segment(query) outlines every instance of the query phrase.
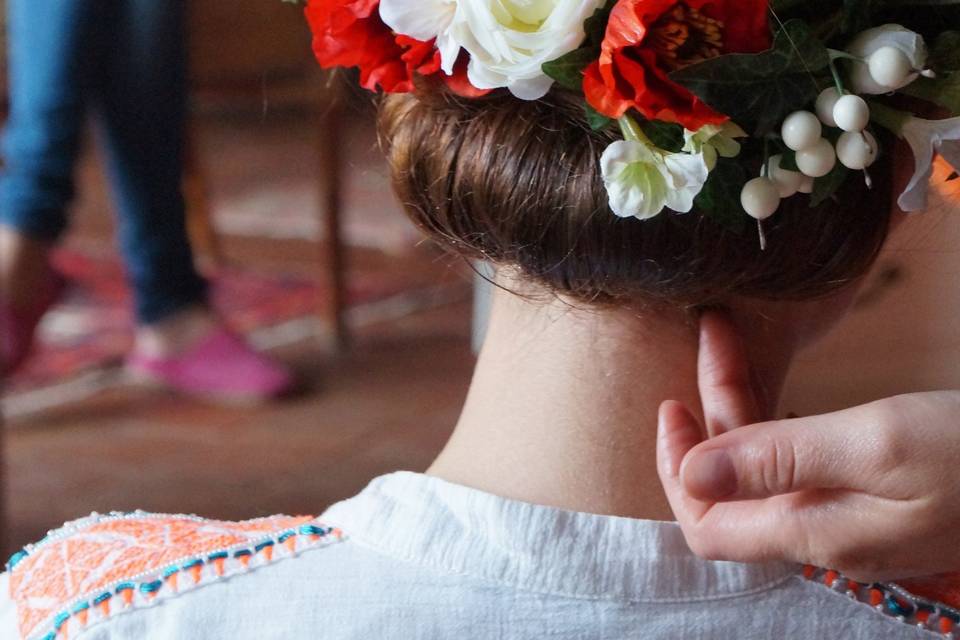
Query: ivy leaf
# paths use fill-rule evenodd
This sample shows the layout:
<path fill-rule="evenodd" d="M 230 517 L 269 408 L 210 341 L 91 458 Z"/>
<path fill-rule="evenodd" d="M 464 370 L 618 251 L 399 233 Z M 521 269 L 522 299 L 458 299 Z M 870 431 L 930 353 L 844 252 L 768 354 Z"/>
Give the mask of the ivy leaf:
<path fill-rule="evenodd" d="M 796 161 L 796 151 L 789 149 L 785 149 L 781 155 L 780 168 L 785 170 L 799 172 L 799 168 Z"/>
<path fill-rule="evenodd" d="M 714 58 L 676 71 L 670 77 L 689 90 L 714 109 L 728 116 L 735 122 L 759 136 L 775 130 L 789 113 L 814 101 L 821 90 L 816 73 L 828 68 L 830 60 L 828 50 L 813 34 L 809 26 L 801 20 L 790 20 L 777 35 L 772 48 L 759 54 L 730 54 Z"/>
<path fill-rule="evenodd" d="M 602 43 L 605 37 L 611 11 L 616 4 L 618 0 L 608 0 L 604 6 L 597 9 L 592 16 L 585 21 L 584 25 L 587 37 L 587 43 L 598 48 Z"/>
<path fill-rule="evenodd" d="M 613 125 L 614 120 L 596 111 L 589 103 L 585 103 L 585 110 L 587 122 L 593 131 L 601 131 Z"/>
<path fill-rule="evenodd" d="M 882 0 L 844 0 L 843 15 L 843 29 L 844 33 L 850 34 L 862 32 L 872 26 L 871 19 L 875 10 Z"/>
<path fill-rule="evenodd" d="M 545 63 L 542 67 L 543 72 L 564 88 L 576 91 L 582 91 L 583 73 L 589 65 L 599 59 L 600 53 L 600 47 L 605 37 L 609 16 L 617 0 L 608 0 L 605 5 L 597 9 L 592 16 L 585 21 L 586 40 L 583 46 L 555 60 Z"/>
<path fill-rule="evenodd" d="M 685 145 L 684 130 L 681 125 L 655 120 L 645 120 L 640 122 L 640 126 L 646 136 L 659 148 L 666 151 L 674 153 L 681 151 Z"/>
<path fill-rule="evenodd" d="M 850 170 L 838 162 L 834 168 L 829 174 L 814 181 L 814 188 L 811 196 L 810 207 L 815 208 L 832 198 L 849 177 Z"/>
<path fill-rule="evenodd" d="M 934 79 L 920 78 L 900 91 L 905 94 L 940 106 L 948 110 L 952 116 L 960 116 L 960 71 L 956 71 L 950 74 Z"/>
<path fill-rule="evenodd" d="M 695 200 L 695 207 L 708 219 L 738 234 L 743 234 L 749 218 L 741 205 L 741 191 L 747 180 L 746 171 L 737 160 L 721 158 L 709 177 L 700 193 Z"/>
<path fill-rule="evenodd" d="M 939 71 L 960 71 L 960 31 L 948 31 L 939 35 L 932 48 L 931 57 L 932 66 Z"/>
<path fill-rule="evenodd" d="M 567 54 L 553 61 L 547 62 L 542 65 L 543 72 L 564 88 L 575 91 L 582 91 L 584 71 L 590 64 L 598 59 L 600 54 L 599 49 L 592 47 L 583 47 Z"/>

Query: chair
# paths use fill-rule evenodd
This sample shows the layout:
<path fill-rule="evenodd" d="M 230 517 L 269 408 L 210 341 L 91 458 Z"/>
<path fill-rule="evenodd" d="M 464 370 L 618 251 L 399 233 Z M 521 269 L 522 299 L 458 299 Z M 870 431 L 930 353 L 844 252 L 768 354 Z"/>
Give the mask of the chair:
<path fill-rule="evenodd" d="M 342 230 L 343 161 L 341 154 L 344 111 L 343 84 L 337 76 L 322 76 L 309 52 L 309 34 L 300 9 L 288 4 L 246 0 L 225 3 L 220 0 L 197 0 L 191 4 L 190 25 L 192 89 L 195 95 L 261 100 L 269 75 L 271 93 L 283 93 L 287 88 L 312 84 L 317 90 L 312 98 L 318 112 L 316 139 L 320 211 L 325 242 L 319 253 L 317 277 L 326 285 L 328 304 L 318 306 L 330 331 L 333 348 L 338 351 L 345 350 L 351 341 L 347 321 L 346 254 Z M 203 160 L 193 144 L 188 144 L 184 188 L 187 201 L 188 228 L 195 247 L 215 264 L 222 263 L 223 254 L 211 219 Z"/>

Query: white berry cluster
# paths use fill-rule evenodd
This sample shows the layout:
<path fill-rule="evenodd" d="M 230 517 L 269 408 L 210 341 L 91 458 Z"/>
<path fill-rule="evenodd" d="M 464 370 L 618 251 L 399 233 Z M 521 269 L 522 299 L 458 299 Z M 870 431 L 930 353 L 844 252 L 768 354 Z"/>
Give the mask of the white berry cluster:
<path fill-rule="evenodd" d="M 814 180 L 829 175 L 838 162 L 851 170 L 866 170 L 877 160 L 879 149 L 877 139 L 866 129 L 871 119 L 870 107 L 861 96 L 844 91 L 839 85 L 824 90 L 817 99 L 814 112 L 803 110 L 792 113 L 785 120 L 780 131 L 783 144 L 795 153 L 796 171 L 781 167 L 782 155 L 774 155 L 765 163 L 760 176 L 747 183 L 740 194 L 744 211 L 757 220 L 766 220 L 778 210 L 782 200 L 798 193 L 812 193 Z M 875 49 L 863 57 L 848 56 L 857 66 L 853 74 L 863 77 L 872 86 L 863 93 L 893 92 L 906 86 L 923 73 L 900 47 L 887 45 Z M 824 135 L 824 125 L 842 131 L 835 145 Z M 855 78 L 855 88 L 860 84 Z"/>

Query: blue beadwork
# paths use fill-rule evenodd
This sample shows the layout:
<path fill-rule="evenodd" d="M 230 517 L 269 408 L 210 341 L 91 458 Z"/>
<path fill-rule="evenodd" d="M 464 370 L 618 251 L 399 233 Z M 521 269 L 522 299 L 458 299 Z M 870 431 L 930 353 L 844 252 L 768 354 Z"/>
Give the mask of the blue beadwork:
<path fill-rule="evenodd" d="M 90 607 L 89 603 L 85 602 L 81 602 L 74 607 L 71 612 L 72 615 L 75 615 L 89 609 Z"/>
<path fill-rule="evenodd" d="M 141 593 L 150 594 L 158 592 L 162 588 L 163 584 L 159 579 L 155 581 L 147 582 L 140 584 L 139 589 Z"/>
<path fill-rule="evenodd" d="M 69 618 L 70 616 L 67 612 L 63 612 L 56 615 L 53 621 L 54 629 L 58 631 Z"/>
<path fill-rule="evenodd" d="M 300 533 L 304 535 L 326 535 L 332 530 L 312 524 L 308 524 L 304 525 L 300 528 Z"/>
<path fill-rule="evenodd" d="M 29 556 L 29 552 L 22 550 L 12 555 L 7 564 L 7 571 L 9 572 L 13 570 L 19 563 Z"/>
<path fill-rule="evenodd" d="M 109 592 L 106 592 L 96 597 L 93 601 L 94 605 L 99 605 L 106 601 L 111 599 L 114 595 Z"/>
<path fill-rule="evenodd" d="M 229 554 L 226 552 L 219 552 L 208 556 L 208 561 L 212 562 L 217 560 L 229 558 Z"/>
<path fill-rule="evenodd" d="M 888 595 L 885 600 L 887 608 L 894 616 L 910 616 L 914 611 L 913 606 L 902 602 L 899 599 L 892 595 Z"/>
<path fill-rule="evenodd" d="M 118 594 L 122 593 L 123 591 L 135 589 L 135 584 L 130 582 L 126 582 L 119 585 L 115 588 L 115 593 Z"/>

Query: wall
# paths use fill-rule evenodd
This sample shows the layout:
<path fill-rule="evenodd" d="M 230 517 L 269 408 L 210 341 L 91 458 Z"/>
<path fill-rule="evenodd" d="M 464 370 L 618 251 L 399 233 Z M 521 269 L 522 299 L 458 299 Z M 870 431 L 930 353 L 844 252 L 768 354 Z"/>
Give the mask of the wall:
<path fill-rule="evenodd" d="M 310 37 L 300 6 L 278 0 L 193 0 L 190 4 L 189 35 L 194 78 L 201 84 L 250 80 L 268 75 L 288 75 L 301 73 L 313 65 L 309 47 Z M 6 0 L 0 0 L 0 91 L 6 92 Z"/>

